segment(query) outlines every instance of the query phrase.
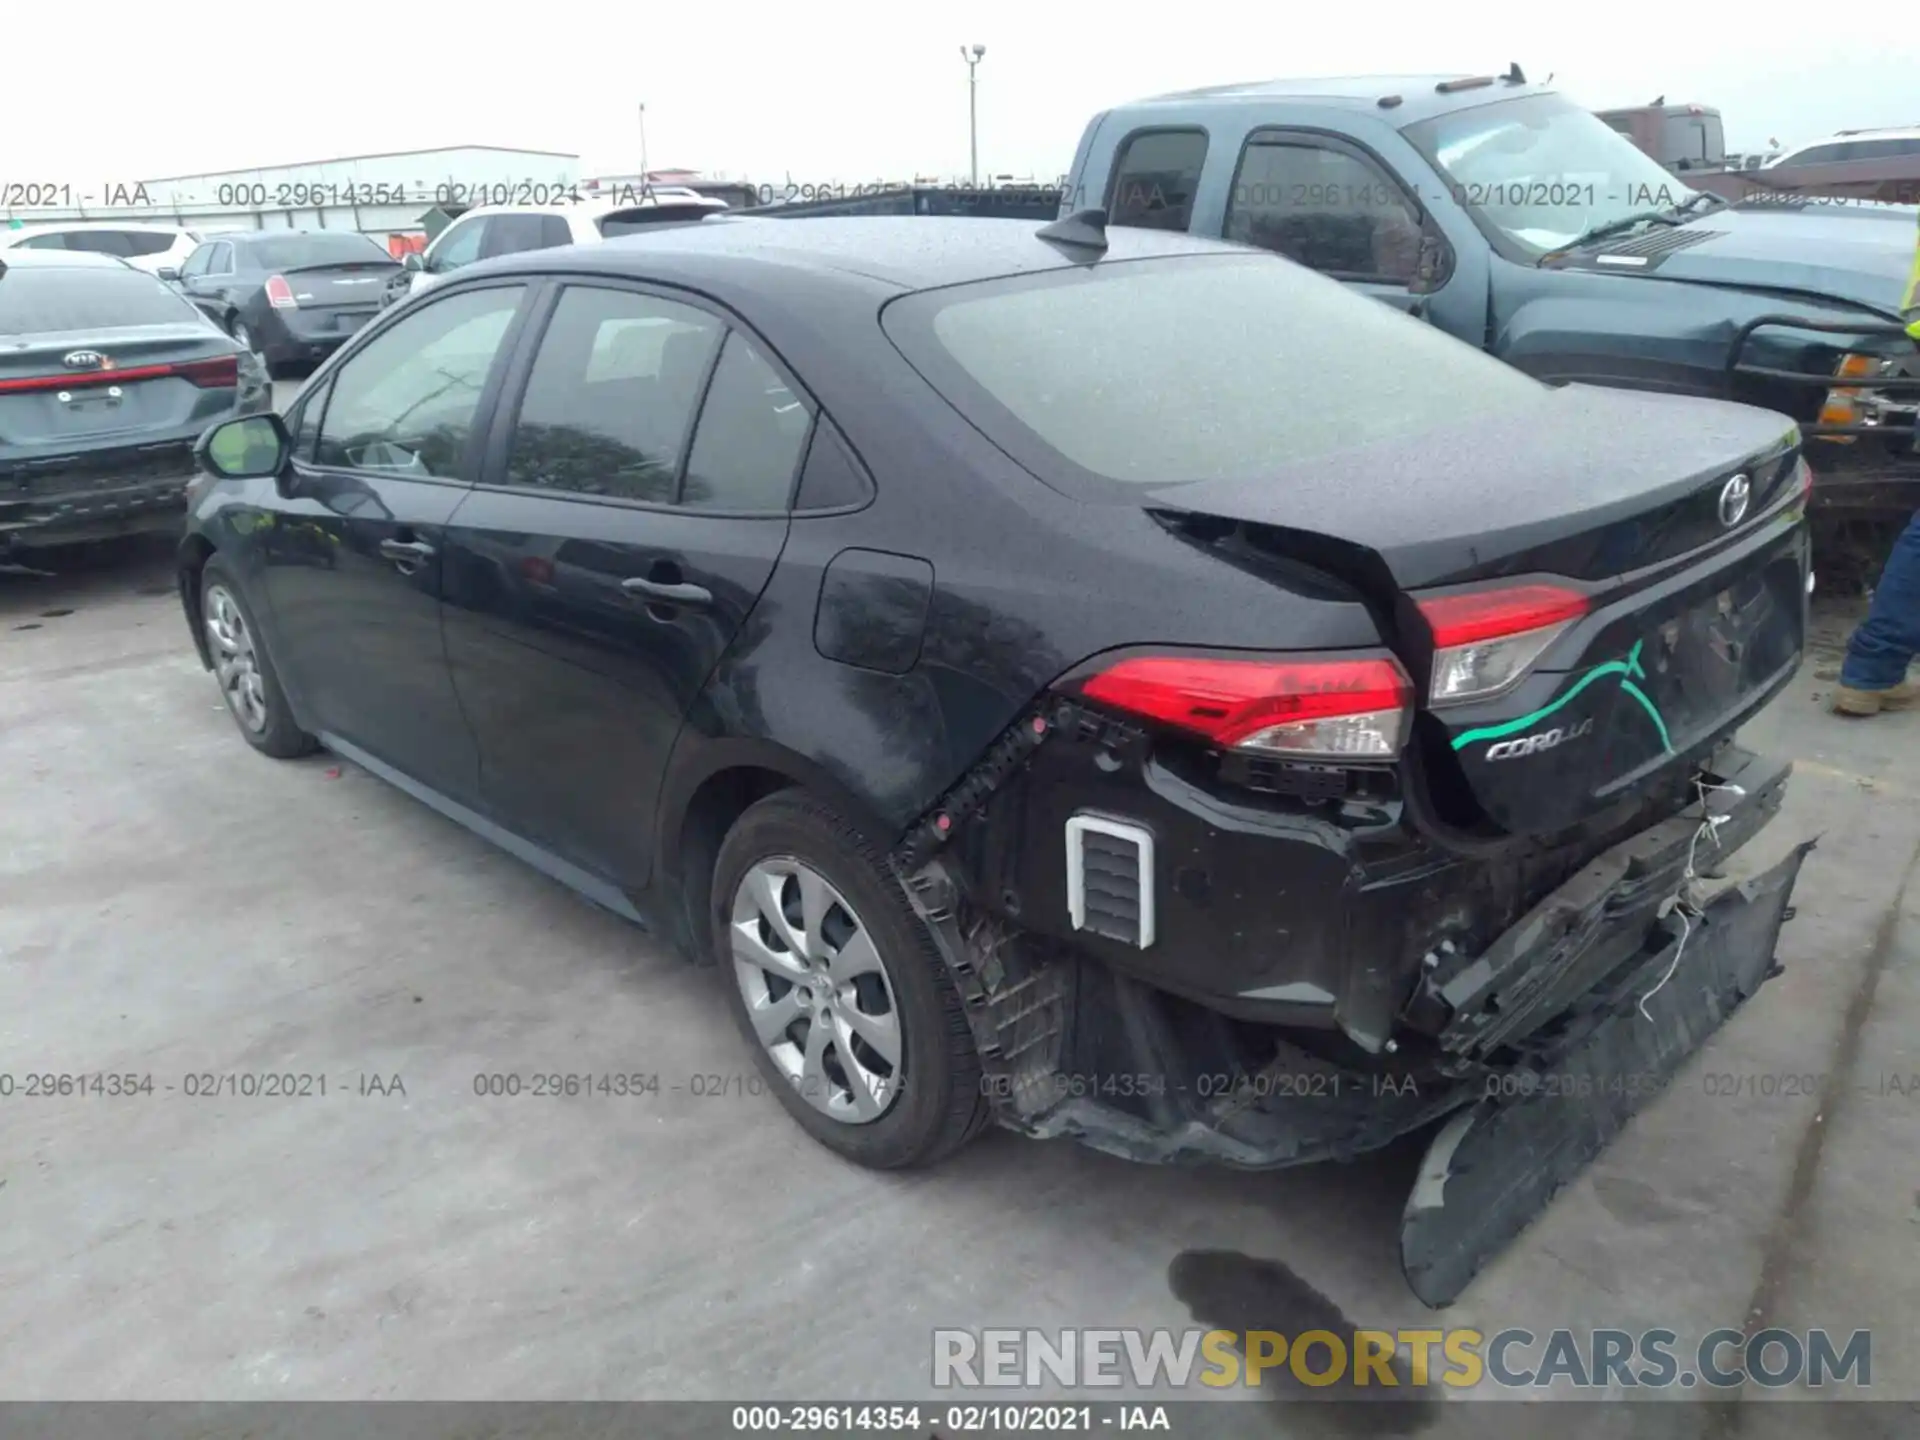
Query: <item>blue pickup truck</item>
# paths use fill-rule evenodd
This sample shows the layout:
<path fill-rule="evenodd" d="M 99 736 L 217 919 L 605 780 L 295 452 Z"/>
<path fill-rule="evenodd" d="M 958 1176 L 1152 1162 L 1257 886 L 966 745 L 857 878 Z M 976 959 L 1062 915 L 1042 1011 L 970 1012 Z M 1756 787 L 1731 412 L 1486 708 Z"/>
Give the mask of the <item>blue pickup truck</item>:
<path fill-rule="evenodd" d="M 1690 188 L 1588 110 L 1514 68 L 1502 76 L 1317 79 L 1217 86 L 1124 104 L 1095 116 L 1082 135 L 1059 205 L 1059 218 L 1097 209 L 1101 223 L 1188 231 L 1268 248 L 1420 317 L 1550 383 L 1580 382 L 1732 398 L 1785 413 L 1801 423 L 1815 475 L 1816 561 L 1824 583 L 1848 588 L 1872 577 L 1891 535 L 1920 505 L 1920 452 L 1916 446 L 1920 351 L 1904 331 L 1900 308 L 1920 232 L 1916 207 L 1781 196 L 1735 202 Z"/>

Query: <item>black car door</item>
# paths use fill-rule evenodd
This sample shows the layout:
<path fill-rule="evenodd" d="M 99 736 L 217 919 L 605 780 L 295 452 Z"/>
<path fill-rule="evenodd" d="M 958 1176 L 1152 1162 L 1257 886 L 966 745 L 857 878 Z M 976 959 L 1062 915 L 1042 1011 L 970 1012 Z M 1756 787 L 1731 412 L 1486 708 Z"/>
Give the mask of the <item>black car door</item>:
<path fill-rule="evenodd" d="M 455 687 L 480 742 L 484 794 L 495 818 L 545 849 L 627 890 L 650 876 L 652 828 L 663 771 L 684 716 L 766 585 L 786 540 L 791 489 L 812 421 L 812 406 L 747 333 L 704 304 L 628 285 L 585 281 L 553 287 L 536 309 L 522 348 L 497 415 L 487 471 L 448 529 L 445 624 Z"/>
<path fill-rule="evenodd" d="M 357 758 L 368 757 L 469 808 L 478 801 L 478 752 L 452 689 L 441 632 L 440 597 L 445 524 L 467 493 L 487 431 L 489 385 L 497 389 L 528 287 L 504 282 L 449 293 L 371 335 L 340 362 L 328 377 L 316 426 L 302 404 L 302 430 L 313 437 L 295 450 L 264 548 L 264 578 L 276 636 L 276 663 L 309 728 Z"/>

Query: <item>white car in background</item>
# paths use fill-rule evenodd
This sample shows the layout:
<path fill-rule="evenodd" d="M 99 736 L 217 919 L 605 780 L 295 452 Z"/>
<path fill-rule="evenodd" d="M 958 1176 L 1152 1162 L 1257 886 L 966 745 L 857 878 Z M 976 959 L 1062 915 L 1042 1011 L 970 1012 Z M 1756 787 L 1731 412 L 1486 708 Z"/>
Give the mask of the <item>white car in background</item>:
<path fill-rule="evenodd" d="M 630 190 L 623 198 L 588 200 L 558 204 L 478 206 L 462 214 L 419 255 L 409 254 L 404 261 L 409 281 L 405 291 L 390 292 L 390 300 L 421 291 L 450 273 L 476 261 L 514 253 L 612 239 L 666 223 L 696 221 L 728 209 L 725 202 L 684 187 L 655 186 L 637 200 Z"/>
<path fill-rule="evenodd" d="M 198 232 L 178 226 L 139 222 L 70 222 L 28 226 L 21 229 L 0 231 L 0 251 L 15 248 L 43 250 L 88 251 L 116 256 L 149 273 L 158 274 L 164 269 L 178 270 L 203 237 Z"/>

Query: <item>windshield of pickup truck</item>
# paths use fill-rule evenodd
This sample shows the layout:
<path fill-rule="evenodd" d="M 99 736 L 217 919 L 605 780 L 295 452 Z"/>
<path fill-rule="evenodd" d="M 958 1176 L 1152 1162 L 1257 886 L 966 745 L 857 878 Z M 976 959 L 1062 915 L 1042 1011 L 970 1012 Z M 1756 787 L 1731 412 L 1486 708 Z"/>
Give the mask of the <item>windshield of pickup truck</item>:
<path fill-rule="evenodd" d="M 1457 111 L 1408 127 L 1404 134 L 1436 167 L 1455 199 L 1481 222 L 1535 257 L 1563 247 L 1601 227 L 1670 210 L 1694 199 L 1695 193 L 1598 117 L 1558 95 L 1544 93 Z"/>
<path fill-rule="evenodd" d="M 1399 435 L 1441 430 L 1485 411 L 1513 413 L 1550 397 L 1549 387 L 1433 327 L 1276 255 L 1227 254 L 1119 261 L 921 292 L 892 302 L 883 311 L 882 327 L 907 358 L 962 414 L 1029 471 L 1059 489 L 1110 492 L 1112 485 L 1265 478 L 1278 485 L 1287 465 Z"/>

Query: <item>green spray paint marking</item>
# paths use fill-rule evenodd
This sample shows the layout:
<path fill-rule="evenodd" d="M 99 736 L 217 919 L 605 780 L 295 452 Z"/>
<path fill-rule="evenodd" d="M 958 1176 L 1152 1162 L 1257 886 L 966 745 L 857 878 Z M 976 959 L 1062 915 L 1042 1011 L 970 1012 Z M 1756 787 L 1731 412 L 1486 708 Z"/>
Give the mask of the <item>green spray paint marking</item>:
<path fill-rule="evenodd" d="M 1656 706 L 1634 681 L 1634 677 L 1647 678 L 1638 658 L 1645 641 L 1638 641 L 1624 660 L 1604 663 L 1587 672 L 1562 696 L 1547 706 L 1512 721 L 1466 732 L 1452 740 L 1453 748 L 1458 751 L 1471 743 L 1482 740 L 1495 740 L 1530 729 L 1565 707 L 1590 685 L 1609 675 L 1622 675 L 1620 687 L 1644 709 L 1658 731 L 1664 752 L 1673 753 L 1668 731 Z"/>

